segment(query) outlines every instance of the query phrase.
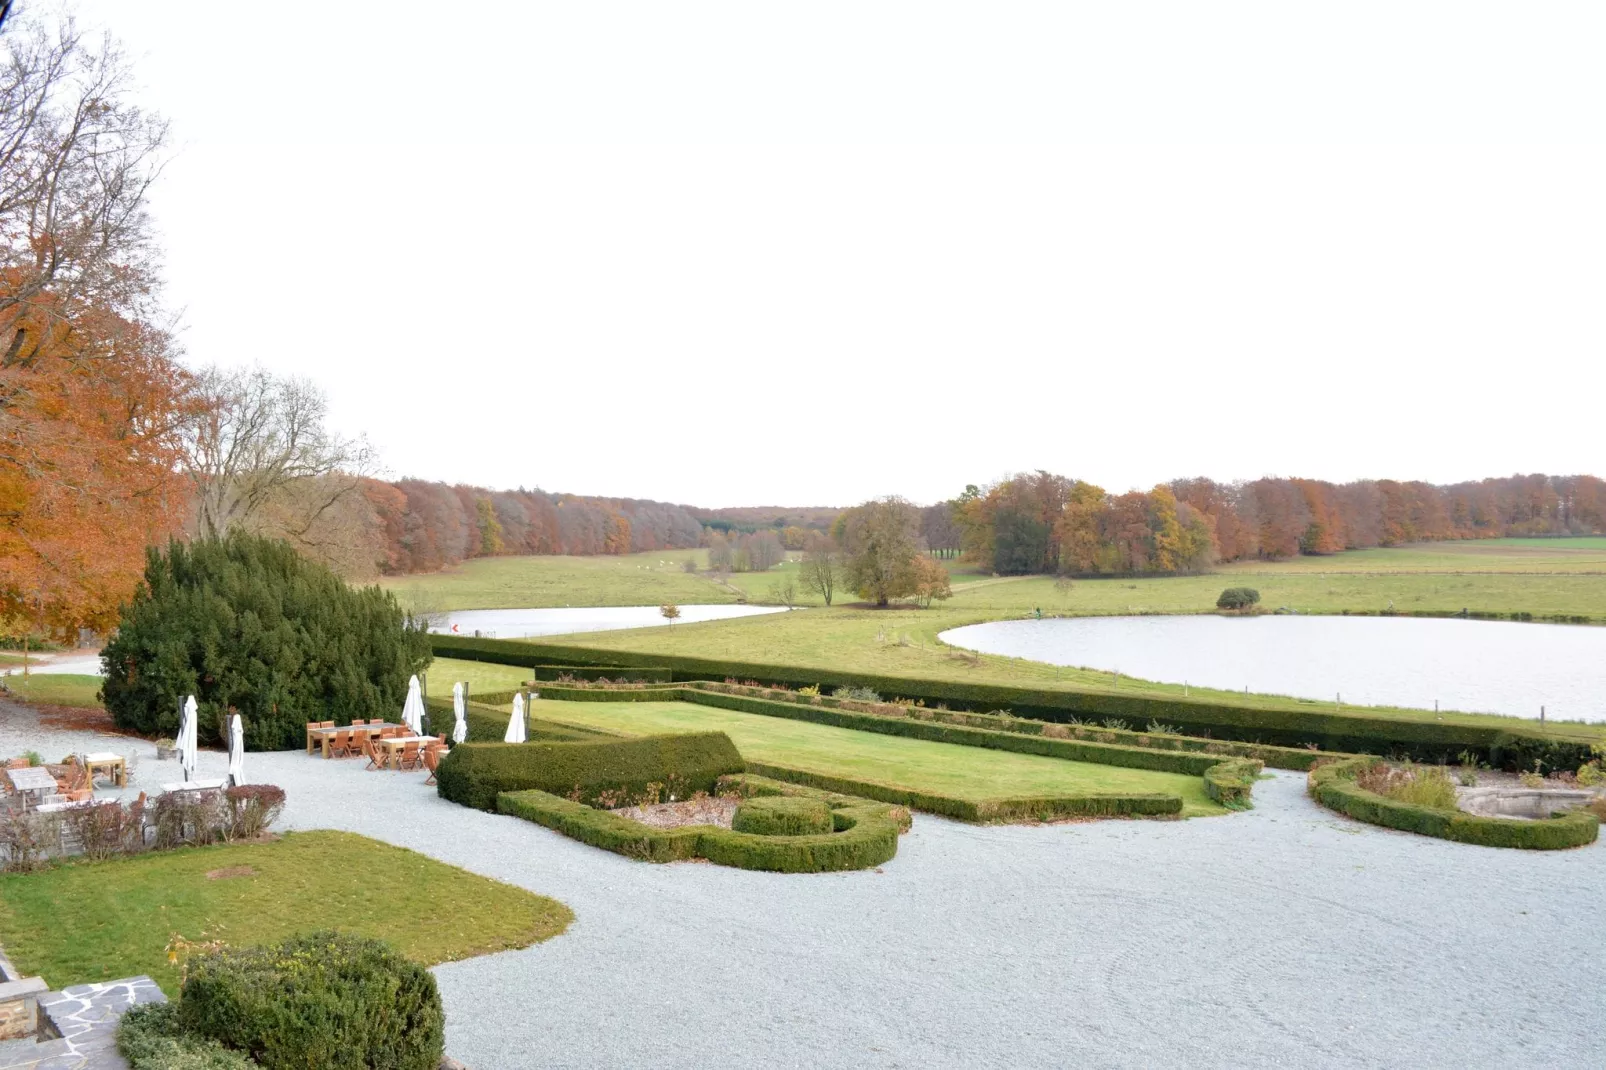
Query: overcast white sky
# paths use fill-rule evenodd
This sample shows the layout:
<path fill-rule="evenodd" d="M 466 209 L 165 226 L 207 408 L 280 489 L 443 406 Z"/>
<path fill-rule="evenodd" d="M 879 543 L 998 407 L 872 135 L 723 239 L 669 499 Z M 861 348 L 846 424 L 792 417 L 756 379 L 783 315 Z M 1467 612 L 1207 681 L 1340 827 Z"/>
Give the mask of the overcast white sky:
<path fill-rule="evenodd" d="M 875 3 L 325 3 L 287 6 L 168 0 L 79 0 L 80 20 L 113 30 L 137 59 L 145 101 L 171 118 L 180 148 L 155 202 L 192 363 L 254 363 L 314 377 L 329 393 L 338 425 L 373 439 L 392 475 L 723 505 L 842 504 L 890 491 L 928 502 L 1015 470 L 1042 467 L 1122 490 L 1180 476 L 1460 479 L 1527 471 L 1606 471 L 1606 4 L 1588 3 Z"/>

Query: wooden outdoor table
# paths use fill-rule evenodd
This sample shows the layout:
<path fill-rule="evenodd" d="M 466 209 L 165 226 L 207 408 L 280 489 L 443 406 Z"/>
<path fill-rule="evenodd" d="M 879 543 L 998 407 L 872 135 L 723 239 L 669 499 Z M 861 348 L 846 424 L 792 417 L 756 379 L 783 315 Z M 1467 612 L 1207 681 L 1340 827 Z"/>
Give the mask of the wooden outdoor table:
<path fill-rule="evenodd" d="M 92 781 L 97 771 L 103 772 L 111 778 L 114 785 L 120 787 L 127 787 L 127 763 L 123 756 L 109 752 L 99 752 L 86 755 L 85 760 Z"/>
<path fill-rule="evenodd" d="M 436 741 L 435 736 L 423 736 L 414 735 L 408 736 L 380 738 L 374 741 L 376 746 L 383 754 L 383 764 L 388 769 L 398 757 L 403 748 L 410 743 L 422 744 Z"/>
<path fill-rule="evenodd" d="M 36 792 L 50 794 L 57 792 L 58 786 L 55 777 L 42 767 L 26 767 L 22 768 L 5 770 L 14 788 L 23 795 L 25 808 L 28 794 Z"/>
<path fill-rule="evenodd" d="M 309 734 L 320 746 L 322 757 L 329 759 L 329 744 L 335 733 L 348 732 L 358 735 L 373 737 L 378 735 L 380 731 L 404 726 L 388 723 L 372 724 L 352 725 L 310 729 Z"/>

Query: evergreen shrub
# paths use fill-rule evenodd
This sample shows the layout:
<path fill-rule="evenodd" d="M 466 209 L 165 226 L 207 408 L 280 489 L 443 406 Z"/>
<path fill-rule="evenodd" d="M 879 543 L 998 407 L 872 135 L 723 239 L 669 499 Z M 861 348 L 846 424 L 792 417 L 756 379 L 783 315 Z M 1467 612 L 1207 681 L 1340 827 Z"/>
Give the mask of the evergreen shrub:
<path fill-rule="evenodd" d="M 1240 610 L 1249 608 L 1259 603 L 1261 599 L 1260 593 L 1256 589 L 1245 587 L 1234 587 L 1223 590 L 1216 603 L 1217 608 L 1228 610 Z"/>
<path fill-rule="evenodd" d="M 796 836 L 831 832 L 833 827 L 830 809 L 822 799 L 808 797 L 765 796 L 745 800 L 739 804 L 733 816 L 731 828 L 735 831 L 770 836 Z"/>
<path fill-rule="evenodd" d="M 444 1014 L 433 974 L 375 940 L 328 931 L 295 937 L 275 946 L 224 949 L 190 960 L 176 1019 L 185 1032 L 249 1054 L 260 1066 L 285 1069 L 315 1067 L 337 1070 L 437 1070 L 444 1050 Z"/>
<path fill-rule="evenodd" d="M 429 635 L 404 614 L 391 594 L 376 587 L 350 588 L 328 568 L 303 558 L 288 543 L 239 533 L 220 540 L 172 541 L 166 550 L 149 549 L 142 585 L 122 613 L 116 634 L 103 651 L 105 705 L 118 727 L 151 736 L 176 736 L 180 701 L 193 693 L 200 707 L 199 743 L 223 744 L 226 716 L 235 711 L 242 716 L 247 749 L 270 750 L 304 746 L 306 721 L 396 717 L 404 701 L 408 677 L 425 668 L 431 659 Z"/>

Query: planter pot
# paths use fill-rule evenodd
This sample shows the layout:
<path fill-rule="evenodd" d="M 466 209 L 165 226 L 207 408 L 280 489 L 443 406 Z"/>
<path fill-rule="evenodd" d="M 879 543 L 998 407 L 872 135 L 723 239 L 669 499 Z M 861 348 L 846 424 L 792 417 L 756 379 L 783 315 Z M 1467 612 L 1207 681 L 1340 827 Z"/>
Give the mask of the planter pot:
<path fill-rule="evenodd" d="M 176 751 L 176 747 L 170 747 L 158 746 L 156 749 L 156 756 L 158 760 L 168 760 L 174 758 Z"/>

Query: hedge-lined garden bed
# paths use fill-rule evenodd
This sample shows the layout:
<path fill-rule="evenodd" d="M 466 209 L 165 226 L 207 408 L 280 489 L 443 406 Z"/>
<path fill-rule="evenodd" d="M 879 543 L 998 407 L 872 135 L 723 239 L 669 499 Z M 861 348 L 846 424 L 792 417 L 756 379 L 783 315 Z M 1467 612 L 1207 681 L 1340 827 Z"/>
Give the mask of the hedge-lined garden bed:
<path fill-rule="evenodd" d="M 800 835 L 766 835 L 705 825 L 667 829 L 657 828 L 539 790 L 506 792 L 497 799 L 499 812 L 535 822 L 584 843 L 639 860 L 661 862 L 701 859 L 735 868 L 790 873 L 818 872 L 863 869 L 884 863 L 895 857 L 899 833 L 908 827 L 907 813 L 880 803 L 771 782 L 758 777 L 736 776 L 724 779 L 723 786 L 751 796 L 802 796 L 821 801 L 829 811 L 832 831 Z"/>
<path fill-rule="evenodd" d="M 1369 757 L 1357 757 L 1313 768 L 1308 777 L 1308 792 L 1321 804 L 1358 820 L 1402 831 L 1475 845 L 1543 850 L 1573 848 L 1594 842 L 1598 838 L 1599 818 L 1587 810 L 1570 811 L 1548 819 L 1530 821 L 1476 816 L 1457 810 L 1445 810 L 1415 805 L 1365 790 L 1356 783 L 1356 777 L 1377 760 Z"/>
<path fill-rule="evenodd" d="M 626 652 L 522 641 L 433 636 L 437 655 L 516 665 L 600 666 L 605 663 L 668 669 L 675 681 L 740 679 L 787 686 L 858 686 L 924 703 L 977 711 L 1008 709 L 1022 716 L 1058 723 L 1113 718 L 1138 726 L 1156 722 L 1175 726 L 1181 734 L 1296 748 L 1314 745 L 1328 751 L 1396 755 L 1434 763 L 1455 760 L 1464 750 L 1499 768 L 1531 768 L 1536 758 L 1547 768 L 1572 770 L 1590 759 L 1589 742 L 1526 729 L 1399 719 L 1356 712 L 1328 711 L 1307 703 L 1276 707 L 1248 707 L 1201 699 L 1131 696 L 1071 690 L 1022 688 L 954 681 L 844 673 L 821 669 Z"/>
<path fill-rule="evenodd" d="M 1230 769 L 1205 780 L 1205 792 L 1216 801 L 1235 809 L 1249 808 L 1252 785 L 1262 766 L 1258 760 L 1184 751 L 1121 746 L 1081 740 L 1032 735 L 847 710 L 840 708 L 730 694 L 696 686 L 609 689 L 548 687 L 544 692 L 550 698 L 566 701 L 676 701 L 900 737 L 1197 777 L 1224 766 Z M 884 793 L 870 796 L 965 820 L 1007 820 L 1010 814 L 1042 820 L 1075 815 L 1175 812 L 1181 808 L 1181 799 L 1175 799 L 1176 810 L 1104 810 L 1110 799 L 1129 798 L 1145 800 L 1131 805 L 1151 808 L 1154 799 L 1172 796 L 1059 796 L 1017 800 L 1018 806 L 1004 805 L 1010 800 L 991 800 L 998 805 L 978 818 L 976 808 L 981 804 L 880 785 Z M 1091 809 L 1077 810 L 1078 800 L 1089 800 Z M 902 792 L 898 798 L 889 798 L 886 792 Z"/>

